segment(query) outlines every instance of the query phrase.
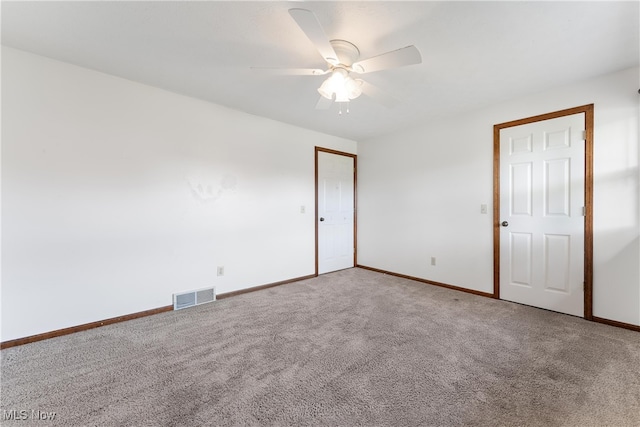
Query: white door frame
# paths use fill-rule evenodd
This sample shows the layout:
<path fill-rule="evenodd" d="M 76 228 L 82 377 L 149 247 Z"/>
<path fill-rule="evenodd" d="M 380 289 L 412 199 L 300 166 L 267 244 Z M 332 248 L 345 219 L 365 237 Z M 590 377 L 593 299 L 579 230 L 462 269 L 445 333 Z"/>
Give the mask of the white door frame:
<path fill-rule="evenodd" d="M 353 176 L 353 187 L 354 191 L 353 198 L 354 207 L 353 224 L 353 234 L 354 244 L 353 265 L 357 266 L 357 185 L 357 154 L 348 153 L 316 146 L 315 149 L 315 276 L 319 276 L 319 225 L 318 206 L 319 202 L 318 181 L 318 153 L 321 152 L 343 156 L 349 157 L 353 158 L 354 169 Z"/>
<path fill-rule="evenodd" d="M 584 234 L 584 319 L 593 320 L 593 183 L 593 140 L 594 104 L 582 106 L 494 125 L 494 145 L 493 216 L 494 266 L 494 285 L 493 298 L 500 299 L 500 179 L 500 130 L 505 128 L 582 113 L 585 113 L 585 127 L 586 131 L 585 140 L 585 211 Z"/>

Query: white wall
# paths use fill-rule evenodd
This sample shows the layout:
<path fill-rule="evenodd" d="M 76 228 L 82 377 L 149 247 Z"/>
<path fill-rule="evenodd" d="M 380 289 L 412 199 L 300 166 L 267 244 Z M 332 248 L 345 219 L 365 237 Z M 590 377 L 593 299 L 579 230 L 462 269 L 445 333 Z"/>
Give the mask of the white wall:
<path fill-rule="evenodd" d="M 357 143 L 246 114 L 104 74 L 4 47 L 2 54 L 2 341 L 9 340 L 168 305 L 174 292 L 215 285 L 218 293 L 314 274 L 314 145 L 355 153 Z M 225 266 L 225 277 L 216 277 L 216 266 Z M 301 204 L 307 207 L 305 215 L 300 213 Z"/>
<path fill-rule="evenodd" d="M 456 116 L 435 120 L 385 136 L 359 142 L 358 206 L 359 264 L 490 293 L 493 285 L 492 198 L 492 172 L 493 125 L 500 123 L 591 103 L 595 104 L 594 163 L 594 315 L 640 326 L 639 144 L 638 139 L 640 70 L 635 68 Z M 484 202 L 490 207 L 487 215 L 480 214 L 480 206 Z M 432 255 L 437 259 L 436 267 L 428 265 Z"/>
<path fill-rule="evenodd" d="M 0 292 L 3 341 L 168 305 L 173 292 L 212 285 L 221 293 L 314 273 L 314 196 L 313 149 L 315 145 L 356 153 L 356 143 L 246 114 L 107 75 L 8 48 L 2 48 L 2 287 Z M 492 124 L 590 103 L 595 103 L 594 315 L 640 326 L 640 282 L 638 106 L 639 69 L 633 69 L 419 126 L 358 144 L 359 263 L 388 270 L 486 292 L 492 291 Z M 225 265 L 225 277 L 215 277 L 217 265 Z M 489 205 L 489 215 L 480 215 L 480 203 Z M 437 256 L 437 266 L 429 266 L 429 257 Z M 307 214 L 300 214 L 300 205 L 307 206 Z"/>

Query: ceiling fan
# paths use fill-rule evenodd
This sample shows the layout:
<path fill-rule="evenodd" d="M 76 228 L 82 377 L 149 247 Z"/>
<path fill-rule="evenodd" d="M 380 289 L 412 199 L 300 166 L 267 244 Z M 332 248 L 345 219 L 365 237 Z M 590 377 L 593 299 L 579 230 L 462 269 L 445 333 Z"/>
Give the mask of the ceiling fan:
<path fill-rule="evenodd" d="M 307 68 L 250 67 L 254 69 L 282 75 L 302 75 L 315 76 L 331 74 L 318 89 L 321 96 L 315 109 L 329 109 L 333 102 L 346 103 L 364 93 L 371 98 L 390 108 L 398 104 L 397 100 L 375 86 L 359 78 L 352 78 L 351 73 L 362 74 L 421 63 L 422 59 L 420 53 L 416 47 L 412 45 L 365 59 L 360 60 L 360 50 L 352 43 L 345 40 L 329 40 L 315 14 L 309 10 L 297 8 L 291 8 L 289 14 L 314 45 L 327 64 L 327 69 Z"/>

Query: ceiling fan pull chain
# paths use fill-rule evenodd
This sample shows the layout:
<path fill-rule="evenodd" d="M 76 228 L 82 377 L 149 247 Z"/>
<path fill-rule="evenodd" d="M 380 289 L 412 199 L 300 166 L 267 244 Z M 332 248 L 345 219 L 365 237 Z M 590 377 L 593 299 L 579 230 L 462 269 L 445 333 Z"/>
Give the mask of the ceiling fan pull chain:
<path fill-rule="evenodd" d="M 339 107 L 339 111 L 338 114 L 340 115 L 344 114 L 342 112 L 342 108 L 343 104 L 342 102 L 338 102 Z M 346 102 L 346 112 L 348 115 L 350 111 L 349 108 L 349 102 Z"/>

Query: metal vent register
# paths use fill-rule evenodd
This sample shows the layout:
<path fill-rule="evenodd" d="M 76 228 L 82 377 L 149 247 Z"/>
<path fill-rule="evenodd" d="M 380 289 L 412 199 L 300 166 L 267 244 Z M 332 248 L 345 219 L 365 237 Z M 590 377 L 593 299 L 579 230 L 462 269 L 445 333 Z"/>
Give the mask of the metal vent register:
<path fill-rule="evenodd" d="M 203 304 L 212 302 L 216 300 L 215 287 L 202 289 L 175 294 L 173 294 L 173 304 L 174 310 L 177 310 Z"/>

